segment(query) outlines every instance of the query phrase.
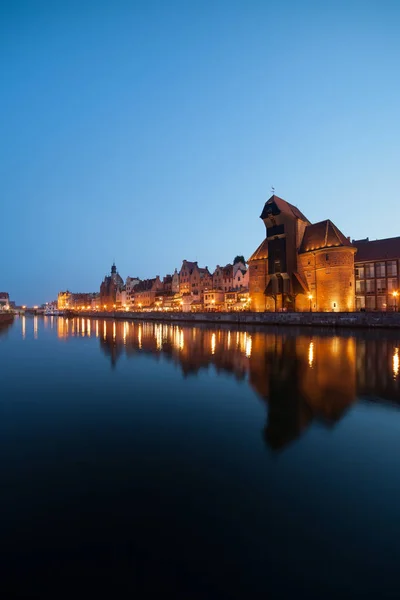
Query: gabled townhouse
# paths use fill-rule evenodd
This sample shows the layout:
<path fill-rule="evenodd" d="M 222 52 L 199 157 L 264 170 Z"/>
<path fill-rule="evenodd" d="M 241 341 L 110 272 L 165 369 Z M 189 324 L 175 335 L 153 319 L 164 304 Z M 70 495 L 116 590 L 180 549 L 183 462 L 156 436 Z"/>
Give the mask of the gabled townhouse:
<path fill-rule="evenodd" d="M 159 292 L 163 290 L 163 285 L 158 275 L 157 277 L 151 279 L 147 279 L 142 281 L 134 287 L 134 310 L 140 309 L 139 310 L 147 308 L 154 308 L 156 296 Z"/>

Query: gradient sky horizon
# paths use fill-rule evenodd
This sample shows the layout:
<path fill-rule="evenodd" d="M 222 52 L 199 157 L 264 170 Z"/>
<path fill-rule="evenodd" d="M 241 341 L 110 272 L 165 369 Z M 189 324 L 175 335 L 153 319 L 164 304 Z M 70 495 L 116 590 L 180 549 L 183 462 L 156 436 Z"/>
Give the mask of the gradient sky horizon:
<path fill-rule="evenodd" d="M 399 182 L 400 4 L 396 2 L 219 1 L 165 2 L 146 1 L 46 2 L 9 0 L 0 2 L 1 109 L 2 117 L 0 156 L 2 199 L 2 239 L 0 291 L 8 291 L 17 304 L 38 304 L 55 299 L 59 290 L 96 291 L 114 259 L 121 275 L 145 278 L 167 274 L 180 267 L 182 259 L 194 260 L 212 269 L 239 254 L 249 257 L 266 235 L 259 215 L 274 186 L 276 194 L 298 206 L 313 223 L 329 217 L 347 237 L 375 239 L 400 235 Z"/>

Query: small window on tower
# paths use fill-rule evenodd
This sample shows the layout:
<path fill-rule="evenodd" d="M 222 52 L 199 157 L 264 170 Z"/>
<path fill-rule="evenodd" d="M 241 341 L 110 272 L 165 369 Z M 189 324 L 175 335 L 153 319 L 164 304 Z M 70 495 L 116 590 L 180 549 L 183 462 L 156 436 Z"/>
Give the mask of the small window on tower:
<path fill-rule="evenodd" d="M 329 255 L 327 253 L 326 255 L 326 261 L 330 260 L 329 259 Z"/>

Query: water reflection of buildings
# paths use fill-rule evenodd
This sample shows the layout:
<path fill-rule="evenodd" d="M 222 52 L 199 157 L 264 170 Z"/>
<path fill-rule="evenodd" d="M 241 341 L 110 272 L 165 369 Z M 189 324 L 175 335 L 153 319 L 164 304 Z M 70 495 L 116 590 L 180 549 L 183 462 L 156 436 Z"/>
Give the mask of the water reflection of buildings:
<path fill-rule="evenodd" d="M 98 338 L 102 350 L 114 367 L 122 354 L 131 357 L 140 354 L 146 354 L 158 360 L 161 356 L 179 366 L 184 376 L 195 375 L 201 370 L 213 366 L 218 373 L 230 373 L 240 380 L 247 379 L 250 385 L 265 402 L 268 410 L 267 421 L 264 430 L 264 438 L 270 447 L 279 450 L 298 437 L 315 420 L 329 427 L 339 421 L 350 406 L 360 397 L 376 402 L 390 401 L 400 403 L 400 374 L 399 360 L 400 334 L 368 332 L 354 334 L 334 335 L 324 331 L 317 335 L 290 329 L 245 331 L 202 327 L 184 327 L 174 324 L 143 322 L 115 322 L 111 320 L 80 319 L 58 319 L 58 336 L 64 338 L 73 336 Z"/>

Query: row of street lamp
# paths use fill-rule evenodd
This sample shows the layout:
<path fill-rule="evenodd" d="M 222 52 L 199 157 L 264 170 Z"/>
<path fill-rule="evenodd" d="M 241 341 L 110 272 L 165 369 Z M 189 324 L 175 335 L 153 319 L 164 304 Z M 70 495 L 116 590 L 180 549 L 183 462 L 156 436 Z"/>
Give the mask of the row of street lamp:
<path fill-rule="evenodd" d="M 394 311 L 397 312 L 397 298 L 399 294 L 399 292 L 397 291 L 393 291 L 392 293 L 394 300 Z M 313 297 L 310 293 L 308 296 L 308 298 L 310 302 L 310 312 L 312 312 L 312 303 Z"/>
<path fill-rule="evenodd" d="M 392 293 L 394 301 L 394 309 L 397 313 L 397 299 L 399 295 L 399 291 L 393 291 Z M 308 298 L 310 303 L 310 307 L 309 309 L 312 313 L 312 305 L 313 295 L 309 293 Z M 89 306 L 82 306 L 77 308 L 79 310 L 89 310 L 92 308 Z M 122 308 L 126 311 L 130 310 L 125 304 Z M 108 305 L 104 304 L 103 307 L 106 312 L 108 309 Z M 141 303 L 137 304 L 140 311 L 142 308 L 142 304 Z M 181 310 L 183 305 L 183 300 L 179 303 Z M 159 311 L 160 304 L 158 301 L 156 304 Z M 101 306 L 96 306 L 94 310 L 99 310 Z M 115 303 L 113 306 L 114 312 L 117 307 Z M 212 300 L 212 304 L 215 305 L 215 300 Z M 68 309 L 68 304 L 67 307 Z"/>

